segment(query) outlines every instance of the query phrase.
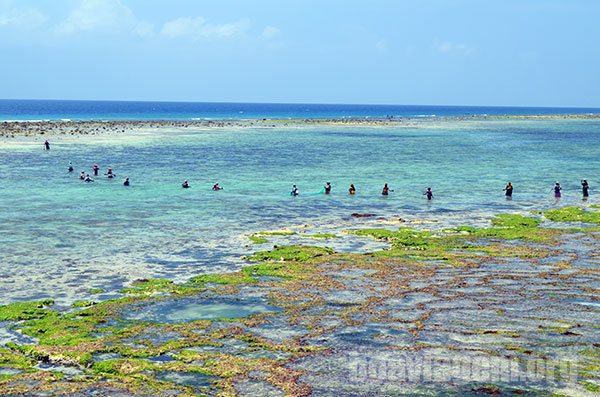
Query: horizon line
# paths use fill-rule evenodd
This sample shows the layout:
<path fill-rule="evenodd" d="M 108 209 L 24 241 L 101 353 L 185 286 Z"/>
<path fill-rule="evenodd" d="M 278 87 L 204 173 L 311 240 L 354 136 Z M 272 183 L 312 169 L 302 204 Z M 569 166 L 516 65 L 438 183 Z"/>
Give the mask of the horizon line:
<path fill-rule="evenodd" d="M 417 107 L 422 106 L 435 107 L 478 108 L 476 107 L 495 108 L 534 108 L 545 109 L 549 108 L 554 109 L 596 109 L 600 110 L 600 106 L 567 106 L 563 105 L 557 106 L 541 105 L 451 105 L 429 104 L 414 104 L 380 103 L 348 103 L 334 102 L 330 103 L 320 102 L 257 102 L 225 101 L 163 100 L 136 100 L 118 99 L 114 100 L 110 99 L 80 99 L 34 98 L 0 98 L 0 101 L 50 101 L 77 102 L 95 102 L 152 103 L 185 103 L 208 104 L 229 104 L 252 105 L 291 105 L 342 106 L 380 106 Z"/>

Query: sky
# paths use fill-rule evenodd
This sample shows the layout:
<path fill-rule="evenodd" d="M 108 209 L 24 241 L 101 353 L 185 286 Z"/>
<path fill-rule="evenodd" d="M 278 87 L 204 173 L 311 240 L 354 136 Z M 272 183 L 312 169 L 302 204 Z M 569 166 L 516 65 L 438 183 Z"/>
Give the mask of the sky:
<path fill-rule="evenodd" d="M 376 104 L 600 107 L 600 22 L 600 1 L 590 0 L 167 0 L 0 0 L 0 99 L 61 99 L 229 102 L 340 103 Z"/>

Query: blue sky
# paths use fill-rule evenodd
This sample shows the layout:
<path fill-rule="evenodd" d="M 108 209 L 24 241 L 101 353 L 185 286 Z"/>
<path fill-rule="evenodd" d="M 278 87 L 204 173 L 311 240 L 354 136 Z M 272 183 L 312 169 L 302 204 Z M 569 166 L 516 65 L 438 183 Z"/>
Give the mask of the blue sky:
<path fill-rule="evenodd" d="M 466 105 L 573 106 L 600 107 L 600 22 L 600 1 L 592 0 L 295 0 L 0 0 L 0 98 L 144 100 L 250 102 L 360 103 Z"/>

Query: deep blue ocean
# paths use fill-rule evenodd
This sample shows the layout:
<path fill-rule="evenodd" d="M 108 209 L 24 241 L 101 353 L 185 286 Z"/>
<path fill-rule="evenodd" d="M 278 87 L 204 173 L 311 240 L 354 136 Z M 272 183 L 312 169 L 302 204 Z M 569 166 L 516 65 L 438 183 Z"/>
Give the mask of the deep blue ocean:
<path fill-rule="evenodd" d="M 32 100 L 0 100 L 0 120 L 58 120 L 62 119 L 77 120 L 182 120 L 205 119 L 259 119 L 266 118 L 287 119 L 357 118 L 374 117 L 429 117 L 491 115 L 538 115 L 561 114 L 599 114 L 600 109 L 596 108 L 507 107 L 472 106 L 382 105 L 305 104 L 232 103 L 174 102 L 112 101 Z"/>

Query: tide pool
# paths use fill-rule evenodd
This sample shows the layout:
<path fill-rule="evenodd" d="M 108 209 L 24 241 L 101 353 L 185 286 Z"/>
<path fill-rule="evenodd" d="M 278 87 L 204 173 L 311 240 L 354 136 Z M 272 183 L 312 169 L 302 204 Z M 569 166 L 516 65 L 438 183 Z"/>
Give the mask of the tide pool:
<path fill-rule="evenodd" d="M 596 203 L 600 150 L 600 122 L 596 120 L 506 120 L 434 121 L 414 127 L 386 126 L 328 126 L 154 130 L 143 135 L 60 138 L 50 137 L 51 151 L 42 151 L 43 136 L 34 141 L 0 141 L 0 275 L 1 304 L 49 297 L 62 306 L 86 296 L 89 288 L 102 288 L 109 294 L 134 279 L 160 277 L 181 281 L 200 273 L 212 273 L 237 269 L 246 263 L 241 257 L 259 249 L 268 249 L 278 238 L 263 246 L 251 244 L 245 235 L 256 232 L 307 225 L 293 230 L 311 232 L 334 232 L 358 225 L 363 226 L 378 220 L 351 218 L 351 213 L 372 213 L 388 219 L 425 220 L 427 227 L 467 224 L 484 224 L 494 213 L 535 211 L 566 205 L 587 205 Z M 111 181 L 102 176 L 87 184 L 77 180 L 81 170 L 91 173 L 93 163 L 99 164 L 102 175 L 111 166 L 118 176 Z M 592 198 L 586 202 L 581 201 L 580 179 L 588 179 Z M 502 190 L 508 180 L 515 186 L 513 201 L 506 201 Z M 563 186 L 563 197 L 558 203 L 550 191 L 556 180 Z M 334 186 L 332 195 L 306 194 L 319 192 L 328 180 Z M 395 191 L 387 198 L 379 194 L 385 181 Z M 335 241 L 304 240 L 304 244 L 335 245 Z M 422 194 L 431 185 L 435 199 L 429 203 Z M 299 186 L 300 196 L 293 198 L 288 195 L 293 183 Z M 354 183 L 358 192 L 353 198 L 346 193 L 349 183 Z M 225 190 L 212 193 L 211 186 L 218 181 Z M 132 187 L 121 186 L 123 177 L 130 176 Z M 179 185 L 187 178 L 192 188 L 185 190 Z M 68 162 L 72 161 L 76 171 L 67 173 Z M 360 245 L 339 248 L 360 251 Z"/>

